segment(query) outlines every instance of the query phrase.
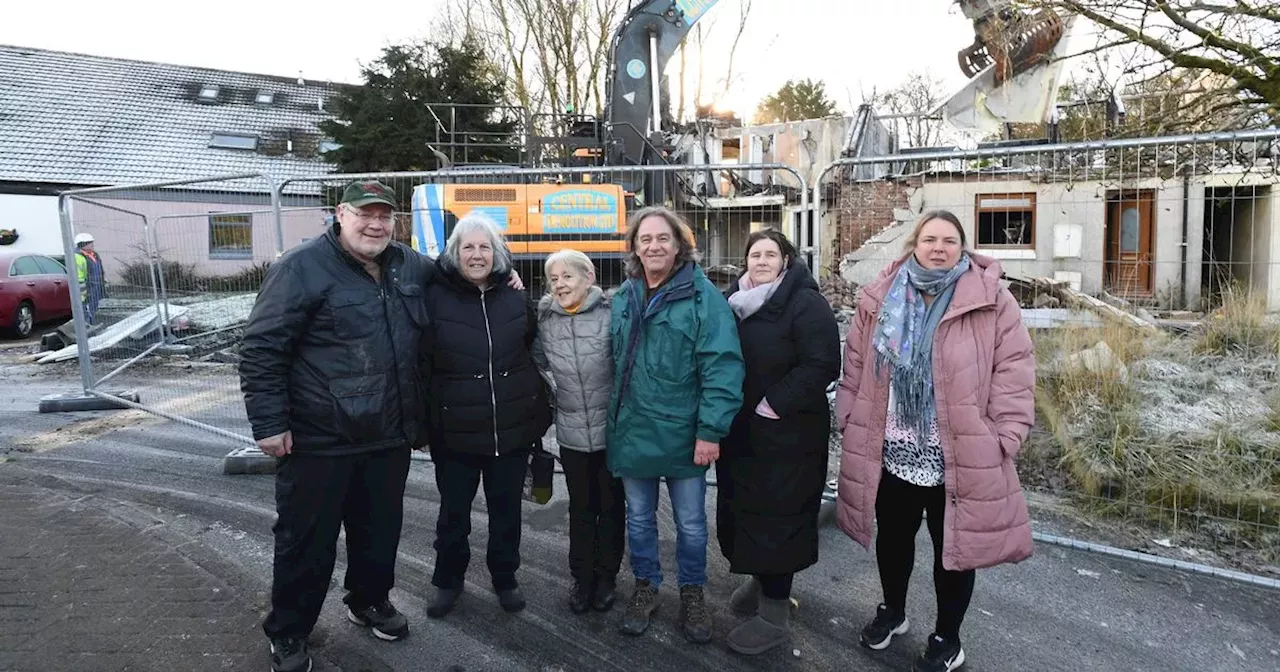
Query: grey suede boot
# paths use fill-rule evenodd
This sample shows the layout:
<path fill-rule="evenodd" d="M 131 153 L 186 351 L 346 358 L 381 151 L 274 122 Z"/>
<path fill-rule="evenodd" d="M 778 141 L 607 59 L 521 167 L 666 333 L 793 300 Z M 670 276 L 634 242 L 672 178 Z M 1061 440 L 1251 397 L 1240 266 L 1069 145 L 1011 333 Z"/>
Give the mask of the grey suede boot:
<path fill-rule="evenodd" d="M 744 616 L 753 615 L 757 612 L 761 589 L 761 584 L 753 574 L 732 593 L 729 602 L 732 612 Z"/>
<path fill-rule="evenodd" d="M 758 655 L 789 641 L 790 635 L 789 623 L 790 611 L 790 600 L 773 600 L 761 596 L 759 600 L 759 608 L 757 616 L 740 624 L 731 630 L 727 636 L 727 646 L 735 652 L 747 655 Z"/>

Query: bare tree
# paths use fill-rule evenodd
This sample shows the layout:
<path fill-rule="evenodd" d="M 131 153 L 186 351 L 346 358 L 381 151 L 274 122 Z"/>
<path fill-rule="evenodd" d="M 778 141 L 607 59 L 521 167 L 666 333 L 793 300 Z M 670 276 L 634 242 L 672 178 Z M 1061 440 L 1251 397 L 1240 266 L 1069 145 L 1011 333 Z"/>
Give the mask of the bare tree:
<path fill-rule="evenodd" d="M 679 51 L 678 97 L 678 102 L 675 114 L 677 123 L 683 122 L 686 99 L 687 45 L 687 38 L 685 42 L 681 44 Z"/>
<path fill-rule="evenodd" d="M 696 28 L 698 47 L 698 70 L 695 91 L 695 109 L 702 109 L 704 105 L 705 57 L 705 50 L 706 40 L 710 33 L 713 25 L 706 25 L 699 23 Z"/>
<path fill-rule="evenodd" d="M 624 0 L 451 0 L 448 11 L 452 17 L 466 17 L 465 29 L 479 39 L 495 62 L 503 66 L 511 101 L 534 113 L 589 112 L 601 113 L 604 103 L 604 79 L 606 75 L 612 33 L 626 10 Z"/>
<path fill-rule="evenodd" d="M 909 73 L 901 83 L 884 93 L 872 93 L 869 97 L 864 95 L 880 115 L 891 116 L 891 125 L 899 129 L 904 144 L 911 147 L 925 147 L 938 145 L 943 138 L 944 129 L 942 121 L 935 113 L 944 100 L 941 94 L 946 82 L 927 70 Z"/>
<path fill-rule="evenodd" d="M 728 94 L 733 81 L 733 74 L 734 58 L 739 44 L 746 27 L 752 6 L 752 0 L 740 0 L 739 15 L 737 30 L 728 54 L 728 60 L 724 83 L 723 93 Z"/>
<path fill-rule="evenodd" d="M 1246 109 L 1245 118 L 1256 116 L 1280 117 L 1280 9 L 1272 0 L 1036 0 L 1037 4 L 1050 6 L 1076 14 L 1101 27 L 1097 44 L 1088 51 L 1104 52 L 1127 48 L 1140 55 L 1125 73 L 1137 80 L 1155 82 L 1177 72 L 1180 80 L 1214 84 L 1230 94 L 1208 104 L 1207 110 L 1214 114 L 1229 110 Z"/>
<path fill-rule="evenodd" d="M 447 0 L 447 9 L 437 21 L 433 33 L 457 40 L 466 34 L 480 42 L 505 77 L 511 103 L 536 113 L 558 114 L 570 109 L 576 112 L 603 114 L 613 35 L 632 3 L 621 0 Z M 681 49 L 678 88 L 670 102 L 675 116 L 683 118 L 691 96 L 694 110 L 705 108 L 706 98 L 721 99 L 735 83 L 735 55 L 749 24 L 753 0 L 740 0 L 731 43 L 723 30 L 715 42 L 711 40 L 717 13 L 701 18 Z M 707 55 L 728 53 L 723 79 L 708 71 Z M 690 59 L 698 58 L 693 82 L 688 82 Z"/>

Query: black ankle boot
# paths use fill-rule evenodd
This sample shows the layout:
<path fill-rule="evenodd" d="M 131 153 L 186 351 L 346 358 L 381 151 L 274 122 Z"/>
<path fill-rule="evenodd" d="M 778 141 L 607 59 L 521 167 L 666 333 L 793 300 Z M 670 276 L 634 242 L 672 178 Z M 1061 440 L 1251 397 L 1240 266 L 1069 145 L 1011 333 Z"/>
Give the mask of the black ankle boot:
<path fill-rule="evenodd" d="M 616 578 L 612 576 L 598 578 L 595 587 L 591 607 L 595 610 L 601 612 L 610 611 L 616 600 Z"/>
<path fill-rule="evenodd" d="M 593 596 L 590 583 L 575 580 L 569 598 L 569 605 L 572 612 L 576 614 L 581 614 L 587 612 L 591 607 Z"/>
<path fill-rule="evenodd" d="M 437 588 L 435 593 L 427 609 L 427 615 L 431 618 L 442 618 L 452 611 L 461 593 L 461 588 Z"/>

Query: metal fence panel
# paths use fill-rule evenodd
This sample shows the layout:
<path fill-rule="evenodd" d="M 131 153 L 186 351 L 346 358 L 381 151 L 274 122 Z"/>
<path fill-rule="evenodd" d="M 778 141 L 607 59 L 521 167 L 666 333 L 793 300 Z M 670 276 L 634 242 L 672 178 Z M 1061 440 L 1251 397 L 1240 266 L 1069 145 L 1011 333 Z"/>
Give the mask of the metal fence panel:
<path fill-rule="evenodd" d="M 287 243 L 324 231 L 323 211 L 308 208 L 305 196 L 291 194 L 295 207 L 279 209 L 274 181 L 262 175 L 246 174 L 177 182 L 78 190 L 63 193 L 64 231 L 74 298 L 77 294 L 75 235 L 93 235 L 93 252 L 103 264 L 103 287 L 85 287 L 85 302 L 73 301 L 77 343 L 46 354 L 38 361 L 51 367 L 74 361 L 80 364 L 86 393 L 112 397 L 111 388 L 137 388 L 142 400 L 140 408 L 211 431 L 239 443 L 252 443 L 234 365 L 239 336 L 266 268 Z M 89 348 L 77 347 L 87 336 Z"/>
<path fill-rule="evenodd" d="M 1280 561 L 1280 395 L 1277 363 L 1280 341 L 1280 130 L 1259 132 L 919 153 L 840 160 L 826 169 L 813 190 L 826 233 L 824 271 L 847 282 L 835 305 L 848 318 L 855 306 L 855 288 L 872 282 L 891 260 L 901 256 L 919 214 L 936 208 L 951 211 L 962 223 L 968 248 L 999 261 L 1032 329 L 1038 360 L 1037 427 L 1020 458 L 1020 472 L 1028 487 L 1073 498 L 1094 509 L 1149 526 L 1163 543 L 1236 550 L 1255 549 L 1262 563 Z M 872 166 L 883 179 L 856 180 L 857 169 Z"/>

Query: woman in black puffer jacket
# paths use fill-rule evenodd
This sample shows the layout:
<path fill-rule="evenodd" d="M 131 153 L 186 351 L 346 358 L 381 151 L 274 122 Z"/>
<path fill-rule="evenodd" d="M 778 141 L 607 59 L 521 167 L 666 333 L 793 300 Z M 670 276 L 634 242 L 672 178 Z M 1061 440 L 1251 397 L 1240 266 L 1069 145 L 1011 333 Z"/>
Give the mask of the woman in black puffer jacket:
<path fill-rule="evenodd" d="M 531 449 L 550 425 L 550 411 L 541 378 L 529 353 L 538 329 L 533 305 L 524 293 L 505 284 L 512 267 L 510 253 L 497 226 L 488 217 L 473 212 L 459 220 L 439 260 L 440 279 L 425 290 L 428 315 L 432 322 L 428 331 L 430 446 L 441 501 L 434 545 L 437 555 L 432 583 L 437 590 L 428 608 L 428 617 L 441 618 L 452 610 L 460 594 L 470 557 L 469 540 L 471 505 L 483 479 L 489 524 L 487 563 L 493 585 L 503 609 L 512 613 L 526 606 L 515 575 L 520 563 L 522 492 Z"/>

